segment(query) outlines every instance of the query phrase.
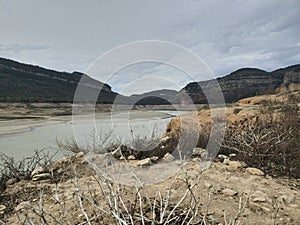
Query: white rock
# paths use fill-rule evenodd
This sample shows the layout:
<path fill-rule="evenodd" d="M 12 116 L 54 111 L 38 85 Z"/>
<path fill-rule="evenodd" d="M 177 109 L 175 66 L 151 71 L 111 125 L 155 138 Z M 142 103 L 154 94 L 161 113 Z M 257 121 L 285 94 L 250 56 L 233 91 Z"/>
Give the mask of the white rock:
<path fill-rule="evenodd" d="M 43 180 L 50 179 L 51 178 L 51 174 L 49 173 L 44 173 L 40 174 L 37 174 L 32 177 L 32 180 L 35 181 Z"/>
<path fill-rule="evenodd" d="M 229 154 L 229 158 L 233 158 L 237 156 L 238 155 L 234 153 L 230 153 L 232 154 Z"/>
<path fill-rule="evenodd" d="M 267 194 L 259 190 L 257 190 L 250 195 L 250 199 L 254 202 L 266 202 L 268 197 Z"/>
<path fill-rule="evenodd" d="M 265 197 L 261 196 L 256 196 L 258 197 L 255 197 L 251 200 L 254 202 L 266 202 L 267 201 Z"/>
<path fill-rule="evenodd" d="M 156 162 L 159 158 L 160 157 L 154 156 L 153 156 L 150 158 L 152 162 Z"/>
<path fill-rule="evenodd" d="M 136 165 L 139 166 L 149 166 L 153 163 L 152 162 L 150 158 L 145 158 L 147 159 L 139 160 L 138 160 Z"/>
<path fill-rule="evenodd" d="M 31 203 L 29 201 L 26 201 L 22 202 L 19 204 L 18 205 L 15 209 L 16 211 L 27 210 L 31 208 Z"/>
<path fill-rule="evenodd" d="M 222 194 L 228 196 L 234 196 L 238 194 L 238 192 L 234 190 L 227 188 L 223 190 L 222 189 Z"/>
<path fill-rule="evenodd" d="M 224 159 L 223 163 L 227 165 L 231 164 L 230 163 L 230 159 L 228 158 L 224 158 Z"/>
<path fill-rule="evenodd" d="M 295 195 L 291 194 L 292 195 L 283 194 L 285 195 L 282 195 L 277 198 L 277 200 L 283 204 L 289 203 L 293 203 L 295 200 Z"/>
<path fill-rule="evenodd" d="M 172 154 L 168 153 L 166 153 L 163 158 L 163 161 L 170 161 L 174 160 L 174 158 Z"/>
<path fill-rule="evenodd" d="M 207 189 L 208 187 L 208 189 L 212 187 L 212 184 L 208 183 L 206 183 L 204 184 Z"/>
<path fill-rule="evenodd" d="M 208 154 L 207 153 L 206 149 L 204 149 L 197 147 L 198 148 L 193 148 L 193 152 L 192 155 L 197 157 L 204 158 L 206 158 L 204 157 Z"/>
<path fill-rule="evenodd" d="M 128 158 L 128 160 L 135 160 L 136 159 L 134 155 L 129 155 Z"/>
<path fill-rule="evenodd" d="M 5 205 L 0 205 L 0 213 L 5 211 L 6 207 Z"/>
<path fill-rule="evenodd" d="M 239 169 L 244 167 L 242 163 L 238 161 L 229 161 L 227 162 L 228 168 L 226 168 L 230 171 L 235 171 Z M 224 161 L 225 163 L 225 160 Z"/>
<path fill-rule="evenodd" d="M 220 153 L 217 157 L 217 158 L 221 159 L 225 160 L 223 159 L 228 159 L 229 157 L 225 155 L 221 154 Z"/>
<path fill-rule="evenodd" d="M 161 142 L 163 143 L 167 142 L 170 138 L 169 136 L 164 136 L 166 137 L 161 138 Z"/>
<path fill-rule="evenodd" d="M 76 158 L 80 158 L 84 156 L 84 152 L 80 152 L 76 154 L 75 157 Z"/>
<path fill-rule="evenodd" d="M 248 167 L 247 169 L 246 167 L 246 172 L 247 172 L 252 175 L 262 176 L 265 175 L 264 172 L 259 169 L 250 167 Z"/>
<path fill-rule="evenodd" d="M 44 169 L 40 166 L 37 167 L 32 171 L 31 176 L 32 177 L 36 175 L 44 172 Z"/>

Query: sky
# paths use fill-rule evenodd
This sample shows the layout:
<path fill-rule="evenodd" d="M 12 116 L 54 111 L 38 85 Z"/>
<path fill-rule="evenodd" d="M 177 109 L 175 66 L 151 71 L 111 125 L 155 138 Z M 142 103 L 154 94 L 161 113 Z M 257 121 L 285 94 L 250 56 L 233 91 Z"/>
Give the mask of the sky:
<path fill-rule="evenodd" d="M 215 77 L 222 76 L 242 67 L 255 67 L 269 71 L 286 66 L 300 63 L 300 0 L 254 0 L 250 1 L 242 0 L 211 0 L 207 1 L 189 0 L 167 0 L 163 1 L 133 0 L 122 1 L 110 0 L 49 0 L 0 0 L 0 57 L 3 57 L 60 71 L 74 71 L 87 72 L 96 59 L 110 50 L 126 43 L 147 40 L 156 40 L 174 43 L 183 47 L 198 55 Z M 146 62 L 129 66 L 120 70 L 112 77 L 94 77 L 101 81 L 109 83 L 114 90 L 127 95 L 162 88 L 170 88 L 179 89 L 190 81 L 207 79 L 209 76 L 190 77 L 176 68 L 166 64 Z"/>

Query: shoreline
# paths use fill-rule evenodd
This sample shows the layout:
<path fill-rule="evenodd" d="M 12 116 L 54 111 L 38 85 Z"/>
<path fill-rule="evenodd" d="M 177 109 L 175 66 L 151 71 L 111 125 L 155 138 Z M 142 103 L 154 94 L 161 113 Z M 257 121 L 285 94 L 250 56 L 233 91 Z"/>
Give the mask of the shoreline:
<path fill-rule="evenodd" d="M 74 123 L 72 122 L 81 123 L 90 122 L 91 118 L 87 115 L 75 116 L 74 122 L 72 114 L 71 116 L 64 116 L 40 117 L 40 119 L 18 119 L 0 120 L 0 137 L 3 136 L 17 134 L 31 131 L 35 128 L 53 125 L 68 123 Z M 166 119 L 167 118 L 172 118 L 173 116 L 163 112 L 147 111 L 137 110 L 133 110 L 135 111 L 131 111 L 129 115 L 125 112 L 119 112 L 115 114 L 107 113 L 108 112 L 96 113 L 95 116 L 96 122 L 103 119 L 115 119 L 115 120 L 119 119 L 140 120 L 156 118 Z"/>

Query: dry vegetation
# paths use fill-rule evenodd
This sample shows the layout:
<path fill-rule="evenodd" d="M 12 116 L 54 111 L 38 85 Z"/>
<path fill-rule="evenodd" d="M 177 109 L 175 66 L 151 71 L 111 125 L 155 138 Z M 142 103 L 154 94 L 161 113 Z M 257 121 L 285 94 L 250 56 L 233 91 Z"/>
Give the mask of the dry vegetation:
<path fill-rule="evenodd" d="M 299 149 L 300 145 L 299 124 L 299 106 L 294 97 L 285 105 L 280 102 L 267 102 L 263 104 L 244 107 L 237 105 L 229 109 L 228 122 L 224 142 L 220 143 L 222 156 L 208 168 L 204 157 L 193 158 L 186 162 L 174 159 L 178 163 L 180 170 L 173 176 L 158 184 L 130 186 L 114 182 L 99 170 L 92 168 L 86 159 L 85 149 L 82 149 L 73 142 L 60 142 L 60 147 L 76 152 L 74 156 L 62 159 L 53 163 L 49 155 L 43 155 L 39 152 L 34 156 L 17 163 L 7 156 L 1 155 L 2 168 L 0 206 L 0 224 L 121 224 L 125 225 L 188 224 L 221 224 L 225 225 L 250 224 L 300 224 L 299 166 Z M 202 120 L 201 128 L 186 124 L 190 131 L 199 133 L 198 146 L 204 148 L 207 144 L 211 128 L 207 123 L 203 123 L 203 118 L 210 119 L 209 110 L 201 110 L 198 115 Z M 177 118 L 170 123 L 166 135 L 171 135 L 165 153 L 178 144 L 174 138 L 178 137 L 179 123 Z M 129 154 L 135 154 L 135 150 L 124 148 L 125 162 L 135 168 L 137 161 L 151 155 L 135 155 L 137 160 L 128 160 Z M 116 147 L 115 143 L 105 150 L 99 145 L 90 146 L 95 156 L 104 151 L 111 153 Z M 130 146 L 136 148 L 143 148 L 152 144 L 142 138 Z M 32 180 L 38 166 L 42 166 L 37 174 L 51 174 L 46 179 Z M 183 143 L 183 148 L 187 147 L 189 143 Z M 155 146 L 162 146 L 156 142 Z M 162 162 L 158 160 L 154 164 Z"/>

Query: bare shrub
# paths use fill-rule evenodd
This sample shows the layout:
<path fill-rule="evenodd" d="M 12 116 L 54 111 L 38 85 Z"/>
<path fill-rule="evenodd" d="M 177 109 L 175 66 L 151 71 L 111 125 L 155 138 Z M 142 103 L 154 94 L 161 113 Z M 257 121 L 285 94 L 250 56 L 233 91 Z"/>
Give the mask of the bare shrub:
<path fill-rule="evenodd" d="M 300 154 L 299 150 L 300 146 L 299 124 L 298 107 L 295 105 L 288 105 L 281 108 L 277 118 L 274 114 L 270 113 L 261 118 L 258 116 L 250 118 L 241 123 L 237 123 L 230 125 L 227 131 L 225 139 L 222 145 L 223 151 L 229 151 L 237 154 L 237 159 L 245 162 L 250 166 L 259 168 L 265 171 L 266 173 L 276 175 L 284 175 L 294 177 L 300 177 L 299 168 L 299 160 Z"/>
<path fill-rule="evenodd" d="M 1 170 L 0 178 L 1 186 L 3 190 L 5 188 L 5 184 L 8 179 L 14 178 L 18 180 L 30 179 L 31 174 L 34 169 L 39 166 L 43 167 L 47 167 L 53 163 L 53 158 L 56 154 L 50 154 L 48 150 L 43 149 L 41 150 L 34 150 L 34 154 L 19 161 L 16 161 L 13 156 L 9 156 L 3 153 L 0 153 L 0 172 Z"/>

